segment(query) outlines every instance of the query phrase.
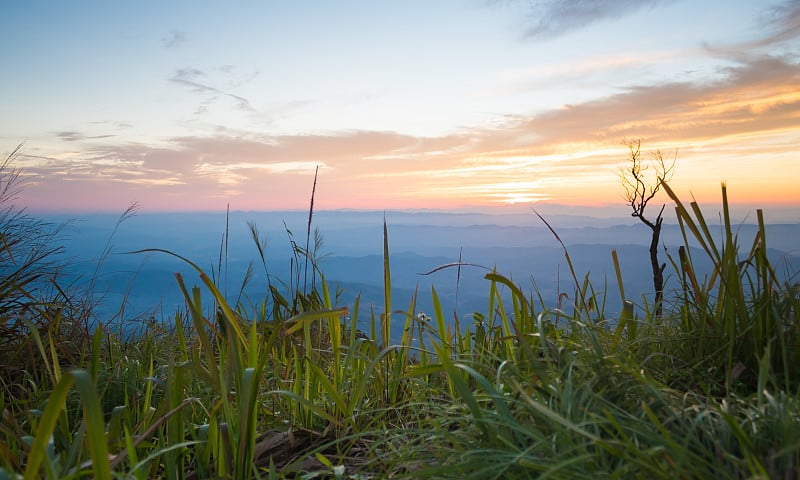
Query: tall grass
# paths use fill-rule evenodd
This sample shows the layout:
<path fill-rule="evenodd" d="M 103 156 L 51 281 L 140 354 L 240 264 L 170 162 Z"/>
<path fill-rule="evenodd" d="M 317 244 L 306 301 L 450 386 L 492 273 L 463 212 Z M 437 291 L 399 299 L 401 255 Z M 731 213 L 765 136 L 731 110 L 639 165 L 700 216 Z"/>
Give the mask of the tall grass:
<path fill-rule="evenodd" d="M 62 272 L 68 266 L 60 242 L 68 227 L 68 223 L 54 224 L 32 217 L 14 203 L 24 186 L 22 171 L 13 164 L 21 154 L 23 145 L 19 145 L 0 164 L 0 356 L 2 363 L 0 370 L 0 385 L 7 393 L 16 395 L 19 389 L 25 389 L 26 377 L 38 383 L 49 381 L 38 374 L 52 371 L 49 361 L 42 363 L 33 339 L 38 338 L 73 361 L 77 361 L 88 340 L 88 310 L 83 296 L 62 281 Z M 51 337 L 57 341 L 49 343 Z"/>
<path fill-rule="evenodd" d="M 800 373 L 800 326 L 795 318 L 800 302 L 797 293 L 797 284 L 782 284 L 767 256 L 767 241 L 762 210 L 757 210 L 758 230 L 751 245 L 742 247 L 730 218 L 726 186 L 722 184 L 722 219 L 721 232 L 715 234 L 696 202 L 691 202 L 688 209 L 667 184 L 665 190 L 675 203 L 677 216 L 686 244 L 680 251 L 678 268 L 681 280 L 681 318 L 683 330 L 688 334 L 688 347 L 699 361 L 694 367 L 712 368 L 723 366 L 717 374 L 724 375 L 726 389 L 731 390 L 735 382 L 744 383 L 746 388 L 762 390 L 765 386 L 758 382 L 768 380 L 779 388 L 797 387 Z M 712 264 L 711 276 L 699 279 L 693 267 L 695 262 L 691 257 L 690 240 L 698 243 Z M 769 379 L 759 377 L 760 369 L 768 367 Z"/>
<path fill-rule="evenodd" d="M 177 257 L 193 269 L 192 276 L 175 275 L 187 307 L 165 325 L 150 325 L 144 335 L 126 339 L 98 329 L 80 362 L 64 364 L 57 348 L 40 336 L 34 339 L 49 382 L 30 382 L 24 392 L 34 400 L 30 410 L 14 408 L 20 398 L 0 395 L 0 478 L 76 478 L 80 476 L 142 478 L 794 478 L 800 475 L 800 402 L 797 379 L 797 284 L 781 284 L 767 257 L 762 215 L 755 243 L 741 250 L 728 214 L 724 188 L 722 235 L 715 235 L 696 203 L 686 209 L 665 184 L 675 203 L 686 244 L 673 263 L 680 284 L 660 317 L 636 310 L 617 279 L 625 309 L 614 319 L 603 310 L 605 289 L 596 291 L 563 249 L 573 278 L 567 304 L 550 305 L 536 292 L 529 293 L 498 271 L 487 272 L 487 309 L 473 314 L 471 325 L 445 317 L 436 289 L 429 291 L 434 308 L 431 317 L 415 314 L 418 293 L 409 299 L 392 299 L 389 230 L 384 220 L 384 304 L 364 313 L 357 298 L 353 305 L 341 305 L 310 251 L 311 214 L 305 248 L 295 248 L 295 277 L 283 283 L 269 275 L 264 244 L 254 224 L 250 229 L 268 279 L 263 301 L 231 303 L 216 278 L 177 253 L 156 249 L 147 252 Z M 709 277 L 699 278 L 689 247 L 699 246 L 715 265 Z M 298 282 L 306 260 L 319 281 Z M 404 334 L 392 344 L 392 322 L 402 322 Z M 394 307 L 407 300 L 405 310 Z"/>

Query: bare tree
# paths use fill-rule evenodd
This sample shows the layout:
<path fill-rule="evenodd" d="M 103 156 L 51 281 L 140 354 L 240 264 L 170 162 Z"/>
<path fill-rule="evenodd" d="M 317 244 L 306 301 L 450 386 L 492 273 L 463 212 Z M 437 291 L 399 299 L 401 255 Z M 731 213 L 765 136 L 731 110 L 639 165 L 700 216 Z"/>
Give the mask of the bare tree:
<path fill-rule="evenodd" d="M 632 210 L 631 216 L 635 217 L 651 229 L 651 241 L 649 249 L 653 278 L 653 285 L 655 293 L 655 315 L 659 318 L 662 314 L 662 309 L 664 284 L 663 275 L 666 263 L 660 263 L 658 257 L 658 248 L 661 231 L 665 205 L 663 203 L 654 221 L 645 216 L 645 210 L 648 204 L 656 195 L 665 181 L 669 181 L 672 177 L 675 161 L 675 157 L 669 164 L 665 161 L 661 150 L 656 150 L 652 155 L 650 165 L 644 165 L 641 158 L 640 140 L 627 140 L 623 142 L 629 148 L 629 164 L 620 170 L 621 182 L 625 191 L 624 199 Z M 655 180 L 648 180 L 645 173 L 649 166 L 653 168 L 655 175 Z"/>

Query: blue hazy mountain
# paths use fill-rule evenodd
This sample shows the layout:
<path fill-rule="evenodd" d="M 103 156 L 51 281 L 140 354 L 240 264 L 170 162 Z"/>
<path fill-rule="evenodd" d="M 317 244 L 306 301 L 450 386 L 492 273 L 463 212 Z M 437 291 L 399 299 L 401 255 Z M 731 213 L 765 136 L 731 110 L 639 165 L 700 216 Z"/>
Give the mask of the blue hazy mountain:
<path fill-rule="evenodd" d="M 360 295 L 362 325 L 369 317 L 370 307 L 379 313 L 383 308 L 383 218 L 388 228 L 394 309 L 406 310 L 417 290 L 417 310 L 432 311 L 431 288 L 435 287 L 449 319 L 455 311 L 462 320 L 474 312 L 487 313 L 489 285 L 484 275 L 492 269 L 512 279 L 528 291 L 535 292 L 550 308 L 555 306 L 562 291 L 572 297 L 575 288 L 561 245 L 544 223 L 531 212 L 507 214 L 440 212 L 319 211 L 314 213 L 312 226 L 323 240 L 315 254 L 332 294 L 338 293 L 339 304 L 350 305 Z M 112 238 L 118 215 L 96 214 L 72 219 L 64 239 L 65 253 L 71 266 L 68 277 L 78 284 L 92 284 L 100 304 L 97 311 L 101 319 L 117 318 L 126 321 L 150 317 L 169 318 L 184 307 L 174 273 L 181 273 L 189 286 L 200 284 L 198 276 L 185 262 L 162 252 L 127 253 L 151 249 L 168 250 L 189 259 L 215 278 L 232 302 L 238 299 L 255 304 L 265 297 L 268 274 L 273 283 L 319 282 L 319 277 L 307 272 L 304 260 L 293 255 L 292 242 L 305 249 L 308 224 L 308 212 L 290 211 L 216 213 L 141 213 L 120 223 Z M 596 291 L 606 291 L 605 310 L 610 319 L 619 311 L 621 302 L 610 251 L 617 250 L 627 296 L 639 304 L 652 291 L 648 250 L 651 231 L 631 217 L 599 217 L 551 214 L 545 217 L 567 248 L 580 282 L 587 273 Z M 799 224 L 776 224 L 766 227 L 771 256 L 784 273 L 800 271 L 797 240 L 800 235 Z M 683 244 L 681 230 L 673 223 L 664 223 L 662 261 L 668 261 L 666 254 L 677 256 L 678 245 Z M 749 244 L 757 230 L 755 224 L 741 223 L 736 232 L 744 246 Z M 255 224 L 265 247 L 266 262 L 262 265 L 249 224 Z M 677 287 L 673 268 L 667 268 L 667 289 Z M 448 267 L 424 274 L 460 260 L 475 266 Z M 58 223 L 69 219 L 51 214 L 44 219 Z M 251 264 L 254 272 L 242 288 L 242 283 Z M 703 252 L 696 250 L 693 256 L 702 260 Z M 309 246 L 314 247 L 314 231 Z M 110 255 L 101 256 L 110 247 Z"/>

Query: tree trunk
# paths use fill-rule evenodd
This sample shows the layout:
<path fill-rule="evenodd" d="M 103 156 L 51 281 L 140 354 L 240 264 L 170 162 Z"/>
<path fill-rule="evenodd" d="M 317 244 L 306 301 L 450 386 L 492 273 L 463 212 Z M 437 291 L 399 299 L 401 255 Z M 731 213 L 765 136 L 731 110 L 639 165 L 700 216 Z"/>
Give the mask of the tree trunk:
<path fill-rule="evenodd" d="M 653 283 L 655 294 L 655 316 L 658 318 L 662 316 L 663 286 L 663 273 L 667 263 L 659 265 L 658 256 L 658 247 L 663 219 L 660 214 L 656 219 L 655 224 L 651 224 L 652 234 L 651 242 L 649 250 L 653 275 Z"/>

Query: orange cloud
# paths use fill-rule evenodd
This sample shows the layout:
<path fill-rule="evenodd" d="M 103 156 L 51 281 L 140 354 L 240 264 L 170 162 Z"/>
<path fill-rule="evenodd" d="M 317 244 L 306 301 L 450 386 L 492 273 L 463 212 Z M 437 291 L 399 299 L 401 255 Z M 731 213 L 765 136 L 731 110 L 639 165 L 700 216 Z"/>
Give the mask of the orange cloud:
<path fill-rule="evenodd" d="M 571 204 L 616 203 L 621 199 L 617 171 L 627 152 L 620 142 L 623 138 L 640 138 L 644 148 L 678 149 L 678 163 L 673 184 L 678 191 L 692 192 L 699 198 L 717 198 L 720 181 L 727 180 L 734 199 L 800 203 L 795 181 L 800 175 L 800 164 L 797 160 L 797 140 L 800 136 L 800 65 L 783 58 L 765 57 L 745 60 L 720 72 L 720 79 L 710 84 L 677 83 L 633 86 L 619 94 L 538 114 L 510 118 L 500 126 L 467 128 L 441 137 L 418 137 L 392 132 L 348 131 L 326 134 L 263 136 L 252 134 L 172 138 L 159 147 L 136 144 L 92 144 L 81 151 L 80 133 L 70 132 L 70 152 L 46 155 L 34 150 L 24 157 L 25 170 L 38 178 L 27 198 L 33 208 L 65 205 L 63 199 L 86 208 L 117 209 L 136 199 L 151 209 L 220 209 L 228 199 L 241 209 L 306 208 L 315 166 L 321 166 L 317 200 L 320 208 L 385 208 L 482 205 L 550 199 Z M 101 194 L 122 202 L 93 205 Z"/>

